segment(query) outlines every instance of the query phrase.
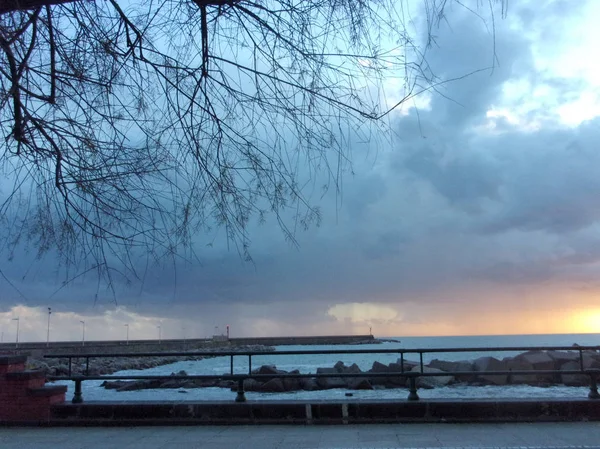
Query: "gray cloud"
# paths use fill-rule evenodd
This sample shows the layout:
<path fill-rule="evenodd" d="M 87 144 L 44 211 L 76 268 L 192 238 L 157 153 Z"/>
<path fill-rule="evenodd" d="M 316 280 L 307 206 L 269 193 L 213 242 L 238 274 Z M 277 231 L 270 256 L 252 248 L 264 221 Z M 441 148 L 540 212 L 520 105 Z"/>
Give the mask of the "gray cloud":
<path fill-rule="evenodd" d="M 597 241 L 600 216 L 600 154 L 595 147 L 600 138 L 600 118 L 570 129 L 552 121 L 546 110 L 535 112 L 544 116 L 542 128 L 526 130 L 502 118 L 487 118 L 485 112 L 502 101 L 504 82 L 518 78 L 539 85 L 547 85 L 558 102 L 573 99 L 582 82 L 535 72 L 531 43 L 539 35 L 510 24 L 531 22 L 548 31 L 542 37 L 556 38 L 551 29 L 558 19 L 573 14 L 572 3 L 548 3 L 549 10 L 521 7 L 496 24 L 495 48 L 491 40 L 491 28 L 467 15 L 453 18 L 439 29 L 436 45 L 426 55 L 432 71 L 439 79 L 450 79 L 491 65 L 496 51 L 496 67 L 444 85 L 432 96 L 429 106 L 393 119 L 394 142 L 376 154 L 354 162 L 355 175 L 346 177 L 341 195 L 330 192 L 320 201 L 325 215 L 322 226 L 298 233 L 298 250 L 283 240 L 272 217 L 251 229 L 253 264 L 245 262 L 218 237 L 213 246 L 197 246 L 201 262 L 150 265 L 142 282 L 116 286 L 119 304 L 149 315 L 180 318 L 195 316 L 205 332 L 214 323 L 228 323 L 248 333 L 259 333 L 266 317 L 283 328 L 316 332 L 336 321 L 326 313 L 335 304 L 361 302 L 400 304 L 408 310 L 416 306 L 464 305 L 465 298 L 492 306 L 500 292 L 513 294 L 515 308 L 520 306 L 518 296 L 529 286 L 565 284 L 569 288 L 596 288 L 600 247 Z M 34 304 L 44 304 L 59 282 L 60 275 L 45 267 L 27 272 L 30 259 L 3 268 Z M 66 287 L 51 300 L 68 308 L 103 310 L 111 305 L 112 292 L 102 289 L 94 307 L 97 285 L 87 276 Z M 1 280 L 2 308 L 22 300 Z M 492 121 L 496 125 L 493 133 L 481 130 Z M 203 245 L 214 237 L 200 236 Z M 354 154 L 363 148 L 357 143 Z"/>

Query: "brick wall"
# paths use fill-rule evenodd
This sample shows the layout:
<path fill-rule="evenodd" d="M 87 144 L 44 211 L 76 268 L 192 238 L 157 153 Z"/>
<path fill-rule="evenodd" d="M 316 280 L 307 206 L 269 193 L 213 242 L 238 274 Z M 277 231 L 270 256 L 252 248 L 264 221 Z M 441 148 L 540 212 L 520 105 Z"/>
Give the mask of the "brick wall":
<path fill-rule="evenodd" d="M 27 423 L 41 423 L 49 421 L 51 405 L 62 403 L 65 401 L 66 386 L 47 386 L 44 373 L 40 371 L 26 370 L 25 367 L 27 356 L 8 356 L 0 355 L 0 423 L 20 422 Z"/>

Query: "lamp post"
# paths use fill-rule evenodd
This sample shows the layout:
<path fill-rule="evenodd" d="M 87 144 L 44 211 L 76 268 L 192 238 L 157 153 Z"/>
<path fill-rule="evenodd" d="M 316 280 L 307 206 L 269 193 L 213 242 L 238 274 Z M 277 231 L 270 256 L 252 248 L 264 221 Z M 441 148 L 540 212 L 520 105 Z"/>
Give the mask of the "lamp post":
<path fill-rule="evenodd" d="M 12 321 L 17 321 L 16 341 L 15 349 L 16 348 L 18 348 L 19 337 L 19 333 L 20 319 L 18 316 L 17 318 L 13 318 Z"/>
<path fill-rule="evenodd" d="M 129 324 L 124 324 L 124 325 L 126 328 L 126 345 L 128 345 L 129 341 Z"/>
<path fill-rule="evenodd" d="M 49 346 L 50 330 L 50 325 L 51 309 L 52 308 L 48 307 L 48 312 L 47 329 L 47 347 Z"/>
<path fill-rule="evenodd" d="M 85 340 L 85 321 L 81 320 L 80 319 L 80 323 L 82 324 L 82 346 L 84 346 Z"/>

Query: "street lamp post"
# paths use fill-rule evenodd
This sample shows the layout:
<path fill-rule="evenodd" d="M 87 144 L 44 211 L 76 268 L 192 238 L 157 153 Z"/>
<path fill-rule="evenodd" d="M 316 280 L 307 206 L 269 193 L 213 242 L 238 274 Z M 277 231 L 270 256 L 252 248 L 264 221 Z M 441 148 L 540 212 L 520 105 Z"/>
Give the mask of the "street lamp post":
<path fill-rule="evenodd" d="M 50 325 L 51 309 L 52 308 L 48 307 L 48 312 L 47 329 L 47 347 L 49 346 L 50 330 Z"/>
<path fill-rule="evenodd" d="M 17 318 L 13 318 L 12 321 L 17 321 L 16 341 L 16 343 L 15 347 L 18 348 L 19 337 L 19 333 L 20 319 L 18 316 Z"/>
<path fill-rule="evenodd" d="M 80 319 L 80 323 L 82 324 L 82 346 L 84 346 L 85 342 L 85 321 L 81 320 Z"/>
<path fill-rule="evenodd" d="M 124 327 L 126 327 L 126 345 L 128 345 L 129 341 L 129 324 L 124 324 Z"/>

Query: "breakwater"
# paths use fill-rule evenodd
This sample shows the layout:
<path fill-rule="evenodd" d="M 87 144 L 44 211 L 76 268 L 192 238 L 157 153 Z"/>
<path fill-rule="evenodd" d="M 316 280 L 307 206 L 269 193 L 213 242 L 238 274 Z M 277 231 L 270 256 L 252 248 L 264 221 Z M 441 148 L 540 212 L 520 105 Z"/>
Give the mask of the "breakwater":
<path fill-rule="evenodd" d="M 26 354 L 36 357 L 47 354 L 72 353 L 78 354 L 156 352 L 183 351 L 200 351 L 208 349 L 258 345 L 267 346 L 300 345 L 322 345 L 367 344 L 380 342 L 371 335 L 334 335 L 332 336 L 293 336 L 271 337 L 237 337 L 228 339 L 224 336 L 217 336 L 213 338 L 193 339 L 129 340 L 117 340 L 74 342 L 75 341 L 40 342 L 0 343 L 0 353 L 11 354 Z"/>

